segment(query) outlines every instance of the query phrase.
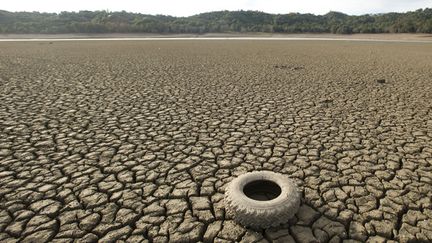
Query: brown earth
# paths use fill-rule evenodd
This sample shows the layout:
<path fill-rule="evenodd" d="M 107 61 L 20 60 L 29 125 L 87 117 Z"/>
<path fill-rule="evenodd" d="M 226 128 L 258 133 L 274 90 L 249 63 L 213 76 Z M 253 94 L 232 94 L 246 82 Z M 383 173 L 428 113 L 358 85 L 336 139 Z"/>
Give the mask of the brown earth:
<path fill-rule="evenodd" d="M 322 41 L 209 41 L 194 41 L 40 42 L 0 42 L 0 242 L 74 242 L 112 241 L 145 242 L 218 241 L 279 242 L 431 242 L 432 235 L 432 44 Z M 253 170 L 269 170 L 287 174 L 298 182 L 302 192 L 302 205 L 294 220 L 280 227 L 263 231 L 256 231 L 239 226 L 225 214 L 223 200 L 224 186 L 236 176 Z"/>
<path fill-rule="evenodd" d="M 323 38 L 328 39 L 362 40 L 394 41 L 409 41 L 432 42 L 432 34 L 410 34 L 404 33 L 390 34 L 386 33 L 376 34 L 328 34 L 324 33 L 316 34 L 286 34 L 264 33 L 217 33 L 195 34 L 160 34 L 138 33 L 110 33 L 100 34 L 96 33 L 92 34 L 85 33 L 71 34 L 0 34 L 0 40 L 17 39 L 17 40 L 24 39 L 100 39 L 127 38 L 125 39 L 134 38 L 140 39 L 153 38 L 294 38 L 317 39 Z"/>

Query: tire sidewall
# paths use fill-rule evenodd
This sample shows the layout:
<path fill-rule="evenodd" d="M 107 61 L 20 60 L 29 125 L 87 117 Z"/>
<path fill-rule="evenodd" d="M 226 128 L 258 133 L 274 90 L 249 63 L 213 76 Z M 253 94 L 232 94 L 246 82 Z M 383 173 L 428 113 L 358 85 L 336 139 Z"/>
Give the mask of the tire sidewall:
<path fill-rule="evenodd" d="M 260 211 L 272 211 L 277 208 L 284 206 L 289 202 L 291 197 L 295 197 L 297 192 L 293 186 L 293 182 L 287 176 L 269 171 L 260 171 L 244 174 L 235 179 L 231 183 L 231 193 L 236 194 L 236 203 L 240 203 L 251 209 L 254 209 Z M 245 195 L 244 191 L 243 193 L 244 186 L 253 181 L 257 181 L 260 180 L 265 180 L 270 181 L 276 183 L 280 187 L 281 191 L 280 195 L 272 200 L 266 201 L 262 201 L 254 200 Z"/>

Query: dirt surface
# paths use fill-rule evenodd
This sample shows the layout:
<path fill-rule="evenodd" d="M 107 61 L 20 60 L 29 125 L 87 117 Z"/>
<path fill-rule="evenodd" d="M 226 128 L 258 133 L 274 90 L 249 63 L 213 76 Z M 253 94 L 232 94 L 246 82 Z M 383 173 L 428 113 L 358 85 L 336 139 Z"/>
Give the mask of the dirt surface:
<path fill-rule="evenodd" d="M 405 41 L 432 42 L 432 34 L 407 34 L 403 33 L 393 34 L 353 34 L 349 35 L 347 34 L 343 35 L 339 34 L 286 34 L 264 33 L 217 33 L 195 34 L 166 34 L 126 33 L 115 33 L 97 34 L 79 33 L 77 34 L 0 34 L 0 41 L 16 40 L 43 39 L 104 39 L 140 39 L 163 38 L 171 39 L 182 38 L 254 38 L 287 39 L 324 39 L 333 40 L 331 39 L 340 40 L 366 40 L 389 41 Z"/>
<path fill-rule="evenodd" d="M 363 242 L 384 242 L 388 239 L 400 242 L 431 242 L 432 236 L 432 44 L 351 42 L 297 41 L 140 41 L 95 42 L 3 42 L 0 47 L 0 242 L 74 242 L 109 242 L 117 240 L 132 242 L 229 241 L 322 242 Z M 225 213 L 222 199 L 225 185 L 238 175 L 254 170 L 269 170 L 286 174 L 295 179 L 302 192 L 302 207 L 290 224 L 263 231 L 255 231 L 238 226 Z"/>

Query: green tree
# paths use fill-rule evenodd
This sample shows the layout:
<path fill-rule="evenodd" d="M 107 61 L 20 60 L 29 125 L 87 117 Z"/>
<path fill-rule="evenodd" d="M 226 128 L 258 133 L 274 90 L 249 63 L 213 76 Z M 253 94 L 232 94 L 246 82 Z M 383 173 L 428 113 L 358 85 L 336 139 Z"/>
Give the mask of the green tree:
<path fill-rule="evenodd" d="M 432 33 L 432 9 L 427 8 L 405 13 L 394 13 L 354 16 L 350 16 L 339 12 L 330 12 L 324 15 L 302 14 L 297 13 L 281 14 L 269 14 L 257 11 L 219 11 L 200 14 L 188 17 L 177 17 L 158 15 L 148 15 L 136 13 L 100 11 L 63 12 L 59 13 L 19 12 L 0 11 L 0 33 L 96 33 L 119 32 L 166 33 L 196 33 L 219 32 L 255 32 L 298 33 L 304 32 L 349 34 L 354 33 Z"/>

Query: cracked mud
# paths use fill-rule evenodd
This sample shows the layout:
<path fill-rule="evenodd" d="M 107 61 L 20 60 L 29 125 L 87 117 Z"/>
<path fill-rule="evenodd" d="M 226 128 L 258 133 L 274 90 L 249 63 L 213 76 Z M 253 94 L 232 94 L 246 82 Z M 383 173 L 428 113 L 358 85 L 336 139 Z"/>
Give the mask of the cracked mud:
<path fill-rule="evenodd" d="M 114 242 L 183 242 L 187 241 L 248 242 L 427 242 L 432 240 L 432 46 L 427 44 L 295 41 L 122 41 L 114 42 L 82 42 L 0 43 L 0 242 Z M 222 199 L 225 185 L 238 175 L 255 170 L 269 170 L 290 175 L 298 184 L 302 193 L 302 205 L 294 219 L 281 227 L 258 231 L 243 228 L 226 215 Z"/>

